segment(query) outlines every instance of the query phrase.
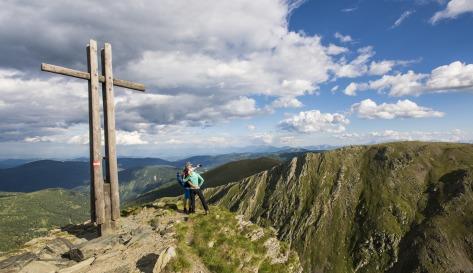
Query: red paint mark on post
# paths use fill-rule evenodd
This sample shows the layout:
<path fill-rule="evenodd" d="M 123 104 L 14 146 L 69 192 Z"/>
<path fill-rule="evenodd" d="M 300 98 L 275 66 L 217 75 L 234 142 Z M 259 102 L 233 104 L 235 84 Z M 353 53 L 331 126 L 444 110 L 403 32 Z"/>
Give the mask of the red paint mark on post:
<path fill-rule="evenodd" d="M 93 160 L 93 166 L 96 167 L 100 166 L 101 164 L 99 160 L 95 160 L 94 162 Z"/>

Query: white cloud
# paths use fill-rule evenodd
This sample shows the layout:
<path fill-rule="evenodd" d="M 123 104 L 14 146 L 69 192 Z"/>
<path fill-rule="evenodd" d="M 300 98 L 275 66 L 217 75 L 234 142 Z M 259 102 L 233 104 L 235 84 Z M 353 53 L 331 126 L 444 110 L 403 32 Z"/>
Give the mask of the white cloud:
<path fill-rule="evenodd" d="M 401 15 L 394 23 L 391 27 L 391 28 L 395 28 L 401 25 L 403 22 L 405 20 L 415 12 L 414 10 L 410 10 L 403 12 Z"/>
<path fill-rule="evenodd" d="M 354 96 L 358 93 L 356 93 L 359 88 L 357 83 L 352 82 L 344 89 L 343 93 L 349 96 Z"/>
<path fill-rule="evenodd" d="M 380 79 L 374 81 L 370 81 L 368 88 L 382 91 L 383 90 L 389 90 L 389 94 L 392 96 L 418 95 L 423 92 L 424 88 L 422 81 L 429 76 L 425 74 L 417 74 L 413 71 L 409 71 L 405 74 L 389 75 L 385 75 Z"/>
<path fill-rule="evenodd" d="M 291 97 L 280 97 L 273 101 L 271 105 L 272 108 L 299 108 L 303 106 L 302 102 L 300 102 L 297 98 Z"/>
<path fill-rule="evenodd" d="M 348 48 L 338 46 L 333 44 L 329 44 L 329 46 L 327 48 L 327 54 L 330 55 L 337 55 L 348 52 L 349 51 Z"/>
<path fill-rule="evenodd" d="M 473 86 L 473 64 L 467 64 L 457 61 L 447 65 L 441 66 L 434 69 L 431 73 L 430 77 L 426 83 L 427 89 L 433 90 L 437 90 L 442 91 L 442 89 L 447 89 L 453 87 L 460 87 Z"/>
<path fill-rule="evenodd" d="M 135 131 L 130 132 L 117 130 L 116 135 L 116 139 L 117 145 L 135 145 L 148 144 L 148 142 L 142 139 L 142 135 L 139 132 Z"/>
<path fill-rule="evenodd" d="M 391 71 L 393 67 L 397 64 L 399 64 L 395 61 L 389 60 L 382 60 L 384 61 L 375 62 L 377 61 L 372 61 L 370 65 L 369 72 L 370 75 L 383 75 Z"/>
<path fill-rule="evenodd" d="M 221 109 L 227 114 L 234 116 L 244 117 L 248 117 L 253 115 L 257 113 L 258 111 L 255 100 L 247 97 L 240 97 L 240 98 L 233 100 L 230 101 L 224 105 L 223 105 Z"/>
<path fill-rule="evenodd" d="M 248 124 L 250 125 L 247 125 L 247 129 L 250 131 L 252 131 L 256 130 L 256 126 L 252 124 Z"/>
<path fill-rule="evenodd" d="M 455 18 L 462 14 L 470 12 L 473 12 L 473 1 L 469 0 L 450 0 L 445 9 L 435 13 L 434 15 L 430 20 L 431 23 L 434 24 L 444 19 L 450 19 Z"/>
<path fill-rule="evenodd" d="M 366 119 L 374 119 L 378 118 L 383 119 L 408 118 L 416 118 L 439 117 L 444 117 L 444 112 L 434 111 L 433 109 L 417 105 L 416 103 L 409 100 L 400 100 L 393 104 L 386 103 L 378 104 L 370 99 L 365 99 L 359 103 L 353 104 L 351 108 L 352 112 L 357 114 L 358 117 Z"/>
<path fill-rule="evenodd" d="M 371 81 L 367 83 L 350 83 L 345 89 L 344 93 L 348 95 L 355 95 L 357 91 L 365 90 L 369 89 L 388 92 L 390 96 L 415 96 L 427 93 L 437 93 L 450 92 L 460 90 L 473 90 L 473 64 L 467 64 L 457 61 L 447 65 L 434 68 L 430 74 L 420 74 L 410 70 L 406 73 L 393 75 L 385 75 L 379 79 Z"/>
<path fill-rule="evenodd" d="M 334 93 L 337 91 L 338 91 L 339 87 L 340 86 L 336 85 L 335 86 L 331 88 L 331 92 Z"/>
<path fill-rule="evenodd" d="M 309 111 L 301 112 L 298 114 L 283 120 L 279 123 L 279 127 L 284 130 L 289 131 L 301 133 L 308 133 L 327 132 L 334 133 L 341 132 L 345 131 L 345 126 L 349 124 L 349 121 L 344 115 L 336 113 L 333 114 L 329 113 L 322 113 L 318 110 L 313 110 Z"/>
<path fill-rule="evenodd" d="M 31 68 L 44 61 L 84 70 L 86 60 L 83 47 L 90 37 L 95 37 L 101 43 L 106 40 L 112 43 L 114 55 L 114 74 L 118 77 L 145 83 L 148 89 L 146 94 L 132 93 L 121 90 L 116 92 L 117 106 L 117 127 L 123 131 L 152 133 L 158 130 L 159 125 L 184 124 L 191 126 L 206 126 L 237 117 L 246 118 L 260 113 L 252 96 L 267 95 L 277 98 L 275 104 L 284 107 L 300 107 L 298 96 L 315 92 L 320 84 L 329 80 L 334 61 L 332 56 L 345 52 L 349 49 L 333 45 L 323 45 L 320 36 L 295 32 L 288 29 L 288 20 L 290 13 L 301 1 L 246 0 L 234 1 L 155 1 L 147 0 L 140 2 L 129 0 L 118 3 L 108 0 L 97 3 L 90 0 L 60 3 L 52 0 L 46 0 L 40 9 L 34 2 L 23 3 L 7 2 L 0 11 L 0 36 L 2 53 L 0 60 L 3 66 L 19 66 L 27 72 L 19 77 L 18 70 L 1 70 L 0 80 L 1 94 L 0 110 L 2 115 L 13 118 L 4 119 L 0 125 L 1 139 L 22 140 L 26 138 L 54 134 L 46 131 L 67 128 L 69 123 L 87 123 L 86 83 L 61 77 L 45 79 L 32 78 Z M 17 17 L 29 18 L 18 23 Z M 73 105 L 67 106 L 67 101 L 75 101 Z M 121 18 L 111 23 L 110 18 Z M 86 9 L 93 4 L 95 10 Z M 8 98 L 7 92 L 15 94 Z M 40 77 L 51 77 L 44 73 Z M 56 109 L 45 109 L 49 105 Z"/>
<path fill-rule="evenodd" d="M 275 137 L 273 134 L 269 133 L 260 133 L 252 136 L 252 140 L 254 144 L 261 144 L 268 145 L 273 143 L 275 139 Z"/>
<path fill-rule="evenodd" d="M 375 53 L 372 47 L 368 46 L 369 47 L 365 47 L 358 49 L 359 55 L 354 59 L 350 62 L 348 62 L 343 58 L 334 66 L 334 70 L 335 74 L 339 77 L 355 78 L 363 75 L 367 73 L 369 68 L 367 64 L 371 58 L 375 55 Z"/>
<path fill-rule="evenodd" d="M 351 36 L 349 35 L 344 35 L 338 32 L 337 31 L 334 35 L 334 37 L 338 39 L 339 41 L 343 43 L 352 42 L 353 40 Z"/>
<path fill-rule="evenodd" d="M 357 10 L 358 8 L 359 7 L 355 7 L 351 8 L 345 8 L 341 10 L 342 12 L 349 13 Z"/>
<path fill-rule="evenodd" d="M 0 96 L 2 103 L 0 110 L 1 121 L 0 124 L 0 141 L 13 140 L 22 140 L 28 137 L 32 138 L 37 137 L 49 136 L 64 132 L 71 126 L 82 123 L 88 122 L 87 101 L 87 86 L 86 82 L 74 81 L 67 81 L 60 77 L 55 77 L 47 79 L 40 79 L 36 78 L 26 79 L 24 74 L 18 71 L 0 69 Z M 29 141 L 35 142 L 34 138 Z"/>

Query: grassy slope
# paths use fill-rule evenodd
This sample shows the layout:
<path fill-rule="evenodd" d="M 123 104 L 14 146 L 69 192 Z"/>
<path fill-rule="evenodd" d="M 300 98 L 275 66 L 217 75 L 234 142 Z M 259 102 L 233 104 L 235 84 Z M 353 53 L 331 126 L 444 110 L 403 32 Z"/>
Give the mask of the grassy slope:
<path fill-rule="evenodd" d="M 348 147 L 320 154 L 308 154 L 271 170 L 248 178 L 239 183 L 209 191 L 210 199 L 241 213 L 261 224 L 271 224 L 279 230 L 281 238 L 290 241 L 298 251 L 307 272 L 460 272 L 473 268 L 473 145 L 437 143 L 403 142 L 360 147 Z"/>
<path fill-rule="evenodd" d="M 211 170 L 203 174 L 202 175 L 205 180 L 204 186 L 207 188 L 214 187 L 227 184 L 231 182 L 237 181 L 243 178 L 268 169 L 280 163 L 278 160 L 270 158 L 259 158 L 257 159 L 248 159 L 227 163 L 221 166 Z M 149 192 L 139 197 L 131 203 L 136 204 L 149 202 L 162 197 L 172 197 L 181 195 L 183 192 L 182 188 L 175 182 Z"/>
<path fill-rule="evenodd" d="M 126 202 L 135 198 L 141 194 L 155 188 L 175 180 L 175 175 L 178 170 L 177 168 L 170 166 L 148 166 L 146 167 L 141 167 L 134 169 L 124 170 L 119 173 L 120 189 L 120 198 L 122 202 Z"/>
<path fill-rule="evenodd" d="M 262 273 L 283 273 L 292 272 L 299 267 L 299 260 L 296 253 L 290 250 L 286 243 L 281 242 L 281 248 L 283 252 L 289 251 L 289 257 L 287 262 L 279 264 L 271 264 L 270 260 L 266 257 L 266 249 L 264 245 L 269 238 L 275 236 L 271 230 L 267 229 L 263 229 L 264 235 L 260 238 L 256 240 L 251 240 L 250 237 L 259 227 L 255 225 L 248 226 L 241 229 L 237 228 L 239 225 L 234 214 L 223 208 L 216 207 L 212 207 L 212 214 L 204 217 L 201 215 L 192 215 L 188 221 L 177 225 L 178 246 L 177 251 L 183 253 L 192 253 L 200 258 L 207 268 L 213 272 L 225 273 L 244 272 L 254 272 L 255 269 Z M 183 270 L 190 261 L 176 259 L 170 266 L 174 271 L 179 272 Z M 210 242 L 214 245 L 212 247 L 208 246 Z M 190 245 L 185 242 L 190 240 Z"/>
<path fill-rule="evenodd" d="M 89 216 L 89 197 L 83 193 L 74 191 L 59 189 L 50 189 L 29 193 L 0 193 L 0 252 L 13 250 L 32 238 L 43 235 L 51 228 L 55 226 L 63 226 L 68 224 L 84 222 Z"/>

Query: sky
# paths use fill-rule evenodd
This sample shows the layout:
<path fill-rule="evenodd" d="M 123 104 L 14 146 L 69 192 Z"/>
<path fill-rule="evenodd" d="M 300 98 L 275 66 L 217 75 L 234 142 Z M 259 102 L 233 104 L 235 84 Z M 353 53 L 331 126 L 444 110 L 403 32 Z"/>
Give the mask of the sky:
<path fill-rule="evenodd" d="M 332 1 L 270 0 L 192 1 L 188 0 L 62 1 L 44 0 L 38 1 L 0 0 L 0 158 L 72 158 L 88 155 L 87 81 L 39 71 L 42 62 L 86 71 L 86 45 L 90 39 L 97 39 L 100 48 L 105 41 L 112 44 L 114 77 L 144 83 L 147 89 L 145 93 L 115 87 L 118 156 L 150 156 L 168 158 L 189 155 L 245 151 L 260 145 L 302 147 L 324 145 L 338 146 L 404 140 L 472 142 L 473 86 L 473 0 L 382 0 Z"/>

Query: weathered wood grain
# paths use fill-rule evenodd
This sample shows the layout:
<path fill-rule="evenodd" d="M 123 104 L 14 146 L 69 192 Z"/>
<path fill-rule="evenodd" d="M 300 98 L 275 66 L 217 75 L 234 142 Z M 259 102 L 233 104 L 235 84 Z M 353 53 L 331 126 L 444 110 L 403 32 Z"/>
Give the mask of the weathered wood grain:
<path fill-rule="evenodd" d="M 90 44 L 87 48 L 88 68 L 90 79 L 88 83 L 89 98 L 89 133 L 91 180 L 91 185 L 94 189 L 95 221 L 98 225 L 104 224 L 105 218 L 103 185 L 103 179 L 101 163 L 102 163 L 101 148 L 101 134 L 99 94 L 98 68 L 97 49 L 97 44 L 95 40 L 90 40 Z"/>
<path fill-rule="evenodd" d="M 81 79 L 90 80 L 90 74 L 86 72 L 81 71 L 67 68 L 55 65 L 48 64 L 46 63 L 42 63 L 41 68 L 42 71 L 69 76 Z M 145 88 L 144 84 L 137 83 L 125 80 L 117 79 L 113 79 L 113 85 L 121 87 L 145 92 Z M 104 75 L 99 75 L 99 82 L 105 82 L 105 78 Z"/>
<path fill-rule="evenodd" d="M 107 180 L 110 184 L 111 220 L 118 220 L 120 216 L 120 207 L 119 190 L 118 171 L 116 149 L 116 139 L 115 116 L 115 109 L 113 88 L 112 51 L 110 43 L 105 43 L 104 49 L 101 50 L 102 62 L 102 73 L 105 77 L 105 81 L 102 87 L 103 95 L 105 142 L 105 147 L 107 166 L 106 165 L 107 175 Z"/>

